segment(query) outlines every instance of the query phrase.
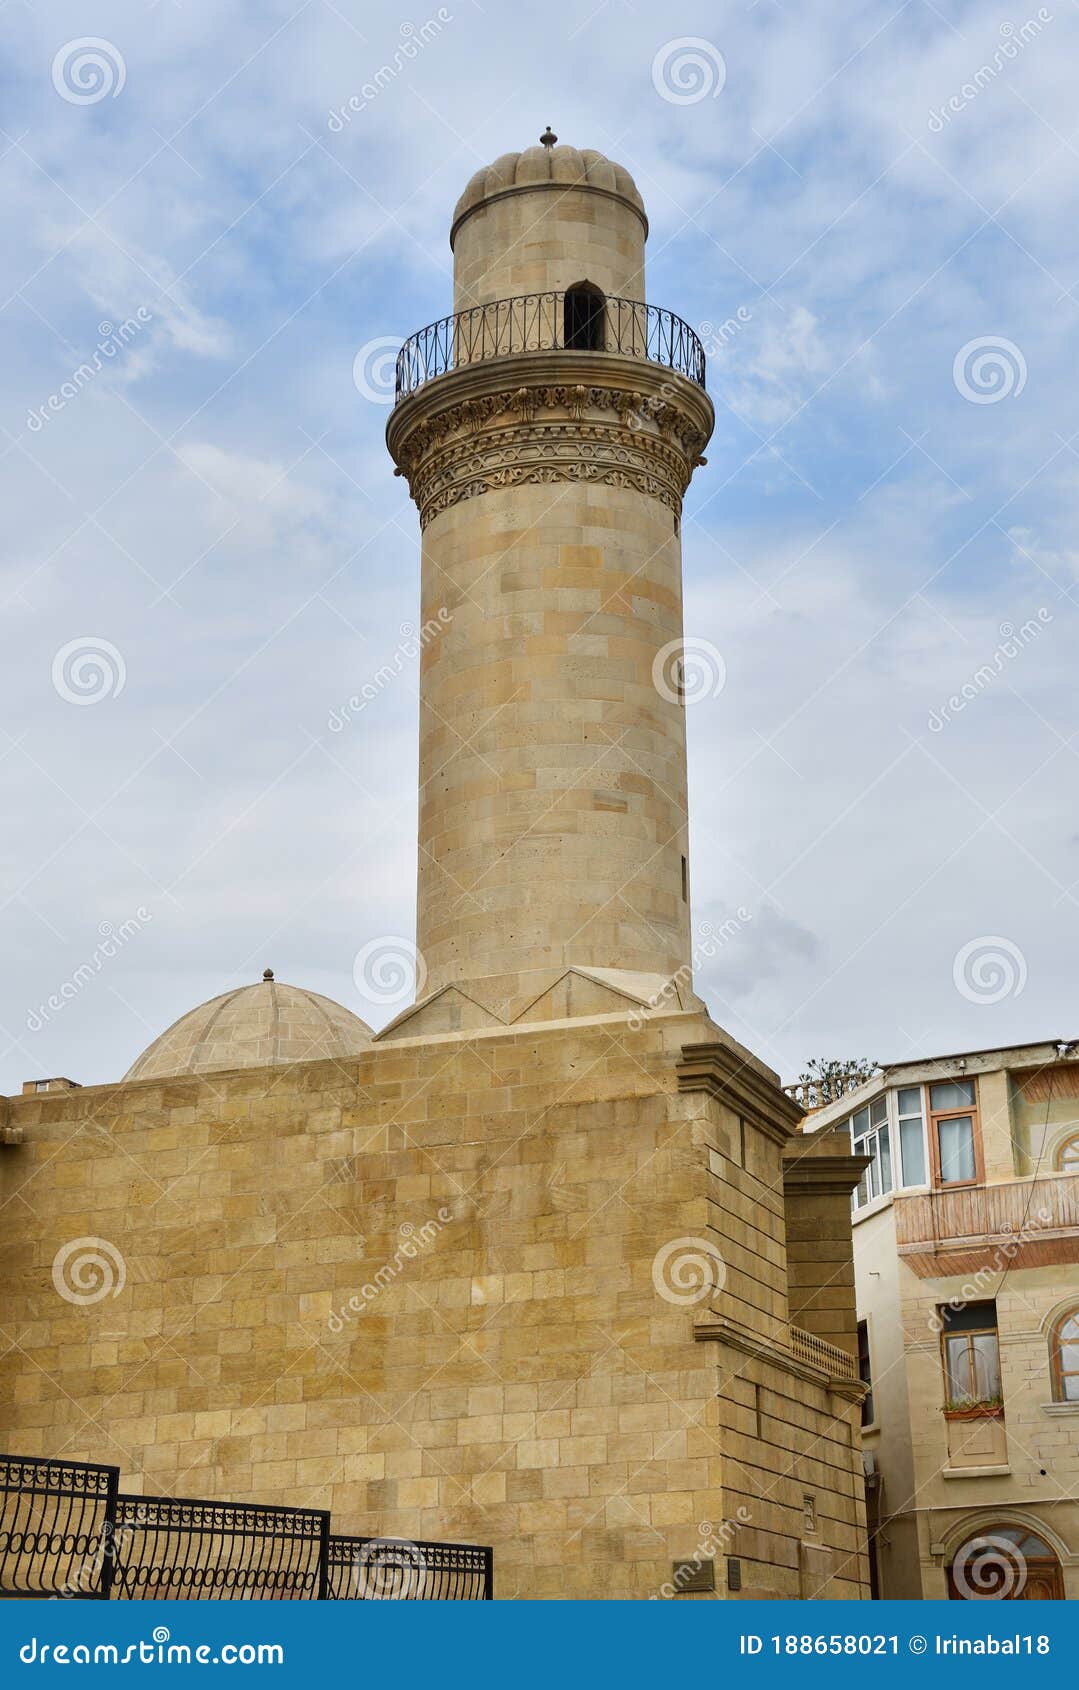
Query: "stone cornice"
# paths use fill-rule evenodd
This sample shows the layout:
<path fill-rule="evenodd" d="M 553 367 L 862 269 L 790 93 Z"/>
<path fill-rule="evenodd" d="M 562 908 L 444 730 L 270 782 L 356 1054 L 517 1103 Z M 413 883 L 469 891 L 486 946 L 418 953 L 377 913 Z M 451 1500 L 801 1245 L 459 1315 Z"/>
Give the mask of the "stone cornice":
<path fill-rule="evenodd" d="M 790 1349 L 778 1341 L 753 1333 L 721 1316 L 707 1315 L 694 1325 L 694 1340 L 701 1342 L 717 1342 L 778 1368 L 795 1377 L 811 1382 L 852 1402 L 860 1402 L 867 1393 L 867 1386 L 859 1379 L 837 1379 L 830 1371 L 794 1355 Z"/>
<path fill-rule="evenodd" d="M 581 192 L 613 200 L 627 207 L 641 221 L 646 238 L 650 229 L 644 209 L 622 192 L 583 181 L 562 181 L 551 179 L 510 185 L 484 195 L 456 216 L 450 230 L 449 244 L 452 252 L 457 233 L 465 221 L 491 204 L 503 199 L 526 193 L 554 189 L 563 199 L 569 193 Z"/>
<path fill-rule="evenodd" d="M 682 1058 L 677 1065 L 678 1089 L 683 1093 L 704 1091 L 738 1113 L 748 1116 L 778 1143 L 787 1145 L 802 1119 L 802 1109 L 787 1097 L 779 1085 L 762 1073 L 753 1060 L 718 1042 L 683 1047 Z"/>
<path fill-rule="evenodd" d="M 831 1154 L 822 1147 L 814 1149 L 810 1138 L 805 1137 L 797 1144 L 788 1146 L 783 1168 L 784 1191 L 798 1190 L 809 1191 L 819 1195 L 849 1195 L 856 1187 L 871 1158 L 849 1154 Z"/>
<path fill-rule="evenodd" d="M 612 354 L 567 352 L 562 349 L 477 361 L 427 383 L 396 407 L 387 428 L 387 445 L 419 508 L 421 527 L 449 506 L 499 487 L 574 480 L 630 487 L 662 501 L 678 515 L 683 493 L 710 435 L 715 415 L 704 391 L 665 366 Z"/>

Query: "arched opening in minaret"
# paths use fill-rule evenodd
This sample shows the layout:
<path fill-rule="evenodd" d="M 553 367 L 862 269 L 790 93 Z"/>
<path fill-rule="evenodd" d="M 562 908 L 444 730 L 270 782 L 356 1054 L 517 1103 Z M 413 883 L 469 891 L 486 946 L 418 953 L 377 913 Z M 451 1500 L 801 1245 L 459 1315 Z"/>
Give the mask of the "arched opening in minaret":
<path fill-rule="evenodd" d="M 581 282 L 566 290 L 564 301 L 564 348 L 575 350 L 604 350 L 605 298 L 601 290 L 587 282 Z"/>

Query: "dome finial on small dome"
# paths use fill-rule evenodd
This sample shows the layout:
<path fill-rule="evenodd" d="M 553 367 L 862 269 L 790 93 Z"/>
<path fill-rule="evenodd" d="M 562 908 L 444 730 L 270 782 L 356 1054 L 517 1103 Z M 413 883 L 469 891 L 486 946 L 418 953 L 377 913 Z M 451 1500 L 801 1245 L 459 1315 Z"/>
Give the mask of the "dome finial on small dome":
<path fill-rule="evenodd" d="M 556 144 L 558 137 L 552 130 L 549 123 L 540 138 L 540 144 L 550 149 Z"/>
<path fill-rule="evenodd" d="M 264 969 L 262 977 L 264 982 L 272 982 L 274 979 L 274 971 L 270 968 Z"/>

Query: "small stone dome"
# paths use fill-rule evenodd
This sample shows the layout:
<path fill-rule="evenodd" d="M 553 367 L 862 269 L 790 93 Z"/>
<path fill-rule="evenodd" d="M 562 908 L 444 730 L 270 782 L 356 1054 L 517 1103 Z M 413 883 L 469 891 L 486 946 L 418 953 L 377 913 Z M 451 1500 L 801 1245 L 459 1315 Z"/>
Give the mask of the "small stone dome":
<path fill-rule="evenodd" d="M 503 155 L 474 174 L 456 204 L 451 229 L 451 247 L 460 222 L 486 201 L 503 194 L 528 189 L 553 187 L 563 189 L 577 186 L 604 192 L 627 201 L 639 215 L 647 234 L 647 221 L 641 196 L 629 172 L 597 151 L 553 144 L 541 144 Z"/>
<path fill-rule="evenodd" d="M 260 982 L 218 996 L 190 1010 L 149 1045 L 124 1076 L 129 1081 L 332 1058 L 350 1058 L 371 1047 L 372 1031 L 362 1020 L 340 1004 L 307 990 L 275 981 L 269 969 Z"/>

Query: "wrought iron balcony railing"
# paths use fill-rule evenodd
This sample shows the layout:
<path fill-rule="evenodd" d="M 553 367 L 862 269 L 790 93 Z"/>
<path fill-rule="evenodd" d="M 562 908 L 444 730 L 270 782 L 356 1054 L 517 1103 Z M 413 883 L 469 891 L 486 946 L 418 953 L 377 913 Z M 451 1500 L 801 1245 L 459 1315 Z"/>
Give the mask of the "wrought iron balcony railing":
<path fill-rule="evenodd" d="M 333 1536 L 327 1511 L 283 1506 L 120 1495 L 118 1468 L 94 1464 L 0 1455 L 0 1597 L 47 1597 L 77 1599 L 247 1599 L 462 1600 L 492 1599 L 493 1551 L 485 1546 Z"/>
<path fill-rule="evenodd" d="M 401 348 L 396 365 L 396 403 L 435 378 L 474 363 L 528 352 L 569 350 L 618 354 L 661 365 L 705 388 L 705 353 L 700 339 L 682 319 L 666 309 L 618 297 L 583 296 L 572 291 L 528 294 L 498 301 L 448 316 L 411 335 Z"/>

